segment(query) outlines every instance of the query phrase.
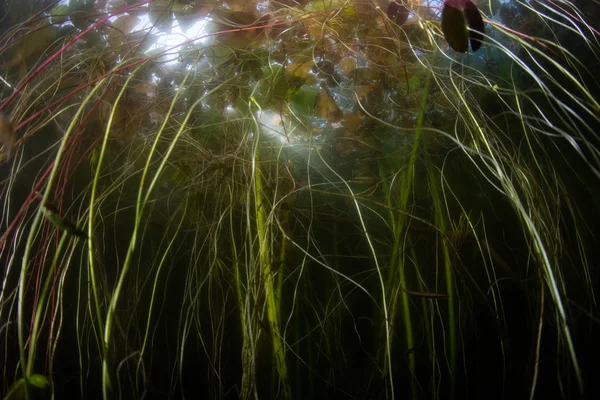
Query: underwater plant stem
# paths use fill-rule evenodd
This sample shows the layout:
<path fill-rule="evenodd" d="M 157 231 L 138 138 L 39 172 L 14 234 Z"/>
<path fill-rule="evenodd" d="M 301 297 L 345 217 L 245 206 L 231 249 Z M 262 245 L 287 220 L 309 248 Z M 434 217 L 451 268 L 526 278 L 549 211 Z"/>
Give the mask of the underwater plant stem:
<path fill-rule="evenodd" d="M 70 235 L 66 232 L 63 232 L 57 248 L 53 257 L 52 263 L 50 267 L 37 303 L 37 307 L 33 324 L 31 330 L 31 335 L 29 343 L 29 353 L 27 363 L 27 372 L 26 376 L 31 376 L 33 373 L 33 367 L 38 335 L 40 324 L 44 311 L 46 300 L 55 269 L 60 255 L 65 244 Z"/>
<path fill-rule="evenodd" d="M 89 213 L 88 228 L 88 260 L 89 272 L 94 300 L 96 311 L 100 320 L 100 326 L 102 326 L 98 287 L 96 280 L 96 272 L 94 264 L 94 259 L 93 250 L 95 246 L 94 241 L 94 211 L 96 208 L 96 192 L 99 181 L 100 173 L 103 162 L 115 112 L 119 103 L 127 88 L 130 81 L 135 75 L 133 72 L 127 79 L 120 91 L 114 103 L 109 116 L 95 173 L 91 189 Z M 108 378 L 108 340 L 106 337 L 106 327 L 105 325 L 104 337 L 100 337 L 103 344 L 102 355 L 103 394 L 106 399 L 108 389 L 110 388 L 110 381 Z M 110 308 L 107 314 L 107 326 L 108 324 L 108 315 L 110 315 Z M 102 334 L 102 329 L 100 329 L 100 336 Z"/>
<path fill-rule="evenodd" d="M 67 143 L 70 137 L 78 123 L 86 105 L 102 85 L 100 84 L 93 88 L 82 102 L 81 106 L 78 108 L 61 140 L 45 189 L 37 211 L 34 216 L 27 239 L 22 260 L 22 265 L 18 287 L 18 313 L 17 317 L 19 350 L 20 352 L 21 366 L 24 377 L 27 381 L 30 371 L 27 365 L 27 361 L 25 353 L 25 340 L 24 336 L 25 324 L 24 320 L 25 308 L 25 299 L 26 281 L 31 253 L 42 219 L 42 207 L 48 201 L 53 184 L 56 178 L 59 165 Z M 29 399 L 29 389 L 26 389 L 26 395 Z"/>
<path fill-rule="evenodd" d="M 254 359 L 255 355 L 252 340 L 253 336 L 252 333 L 253 321 L 249 314 L 250 304 L 249 306 L 250 289 L 245 289 L 238 252 L 236 241 L 234 225 L 234 209 L 230 206 L 229 213 L 229 228 L 231 247 L 231 253 L 233 256 L 233 262 L 236 294 L 238 305 L 242 338 L 242 377 L 239 398 L 245 400 L 257 397 L 256 390 L 256 375 Z M 229 184 L 228 189 L 231 203 L 235 201 L 233 190 Z M 218 262 L 225 265 L 223 261 L 219 259 Z"/>
<path fill-rule="evenodd" d="M 288 241 L 284 236 L 282 238 L 279 257 L 278 261 L 279 265 L 277 269 L 276 296 L 279 299 L 281 299 L 281 292 L 285 267 L 286 257 L 287 252 L 288 254 L 288 248 L 289 246 Z M 281 210 L 280 218 L 282 226 L 286 227 L 289 225 L 290 211 L 288 210 Z"/>
<path fill-rule="evenodd" d="M 153 2 L 155 0 L 146 0 L 146 1 L 134 4 L 126 7 L 114 13 L 110 13 L 105 17 L 93 24 L 85 30 L 77 35 L 63 46 L 63 47 L 47 59 L 16 89 L 13 92 L 0 106 L 0 112 L 11 102 L 13 98 L 23 90 L 28 83 L 32 80 L 45 68 L 53 61 L 57 58 L 69 47 L 86 34 L 100 25 L 104 23 L 114 16 L 124 13 L 134 8 Z"/>
<path fill-rule="evenodd" d="M 504 165 L 498 157 L 492 143 L 488 139 L 483 127 L 478 121 L 471 108 L 463 95 L 463 91 L 457 86 L 452 73 L 450 73 L 450 80 L 461 102 L 474 126 L 479 139 L 485 146 L 488 151 L 489 159 L 487 165 L 490 171 L 500 183 L 501 189 L 511 204 L 522 224 L 524 233 L 529 236 L 532 244 L 532 250 L 543 273 L 543 277 L 547 286 L 556 309 L 557 320 L 566 343 L 578 384 L 580 393 L 584 394 L 584 385 L 569 326 L 561 292 L 558 287 L 557 278 L 553 265 L 548 255 L 544 241 L 529 211 L 525 207 L 515 184 L 510 176 L 505 170 Z"/>
<path fill-rule="evenodd" d="M 288 399 L 292 399 L 292 393 L 289 385 L 287 369 L 285 359 L 285 352 L 279 322 L 279 303 L 276 297 L 276 289 L 273 274 L 270 254 L 267 219 L 267 214 L 262 192 L 262 175 L 260 172 L 260 163 L 256 161 L 255 181 L 256 221 L 258 234 L 260 265 L 266 299 L 267 317 L 271 331 L 271 337 L 274 355 L 283 391 L 283 398 Z"/>
<path fill-rule="evenodd" d="M 94 214 L 96 207 L 96 194 L 100 176 L 101 169 L 105 155 L 109 136 L 115 111 L 131 80 L 134 74 L 131 74 L 127 79 L 116 98 L 112 109 L 109 115 L 97 165 L 91 187 L 87 234 L 88 240 L 88 267 L 94 302 L 94 304 L 99 322 L 99 326 L 102 327 L 102 313 L 100 307 L 98 284 L 96 280 L 97 273 L 94 261 L 94 250 L 97 245 L 95 242 L 94 227 L 95 229 Z M 102 329 L 99 329 L 100 340 L 103 344 L 104 341 Z"/>
<path fill-rule="evenodd" d="M 393 377 L 392 361 L 390 352 L 391 346 L 391 335 L 390 328 L 391 324 L 389 308 L 387 302 L 386 286 L 384 281 L 378 256 L 373 244 L 364 220 L 360 205 L 354 192 L 346 180 L 326 162 L 322 155 L 317 148 L 317 153 L 323 163 L 344 185 L 348 191 L 350 197 L 354 203 L 363 233 L 374 261 L 381 290 L 382 309 L 385 323 L 385 357 L 387 360 L 387 374 L 389 383 L 390 397 L 393 400 L 395 399 L 395 391 Z"/>
<path fill-rule="evenodd" d="M 545 287 L 542 281 L 540 287 L 540 314 L 539 319 L 537 336 L 536 343 L 536 350 L 534 368 L 530 393 L 529 399 L 534 400 L 536 388 L 538 380 L 539 370 L 540 353 L 541 349 L 541 340 L 543 328 L 544 310 L 544 303 L 545 299 L 544 292 Z M 541 275 L 541 269 L 538 273 Z"/>
<path fill-rule="evenodd" d="M 135 376 L 137 381 L 139 375 L 139 371 L 143 364 L 143 358 L 148 343 L 148 339 L 152 318 L 152 313 L 155 300 L 157 296 L 157 289 L 162 270 L 167 260 L 167 258 L 181 230 L 187 211 L 189 203 L 189 199 L 186 195 L 184 202 L 184 208 L 178 225 L 176 230 L 172 235 L 169 241 L 169 243 L 162 256 L 155 275 L 150 299 L 150 303 L 148 307 L 148 312 L 147 321 L 141 348 L 139 355 Z"/>
<path fill-rule="evenodd" d="M 269 227 L 267 222 L 268 216 L 263 190 L 259 147 L 260 133 L 260 127 L 254 115 L 256 133 L 254 137 L 253 166 L 253 179 L 256 221 L 256 226 L 258 237 L 260 268 L 265 292 L 267 312 L 267 316 L 271 332 L 271 338 L 275 360 L 284 399 L 291 399 L 293 398 L 290 386 L 285 357 L 284 339 L 281 333 L 279 317 L 279 301 L 276 295 L 278 291 L 275 286 L 273 275 L 269 242 Z M 252 103 L 258 105 L 252 96 L 249 109 L 252 109 Z"/>
<path fill-rule="evenodd" d="M 452 262 L 450 256 L 450 249 L 447 237 L 441 237 L 441 244 L 443 256 L 446 285 L 446 292 L 448 304 L 449 344 L 450 349 L 449 364 L 451 384 L 451 390 L 450 397 L 454 398 L 455 392 L 456 372 L 457 339 L 456 324 L 454 280 L 452 270 Z M 446 232 L 446 223 L 440 195 L 433 165 L 429 157 L 427 157 L 427 162 L 429 179 L 429 183 L 434 209 L 434 218 L 438 227 L 442 232 Z M 424 87 L 423 96 L 423 100 L 417 122 L 416 131 L 421 133 L 424 120 L 426 103 L 432 78 L 431 72 L 427 77 Z"/>
<path fill-rule="evenodd" d="M 402 317 L 406 340 L 406 345 L 408 352 L 414 347 L 414 338 L 409 296 L 410 292 L 405 289 L 409 286 L 406 277 L 404 258 L 401 252 L 401 248 L 408 224 L 407 219 L 409 209 L 408 201 L 413 190 L 415 166 L 418 160 L 422 138 L 422 129 L 427 103 L 429 88 L 431 84 L 431 72 L 427 76 L 424 86 L 409 160 L 405 170 L 402 174 L 400 191 L 396 206 L 391 189 L 386 181 L 383 166 L 379 164 L 380 175 L 384 184 L 384 190 L 392 224 L 394 243 L 390 263 L 390 273 L 387 280 L 387 291 L 390 295 L 390 321 L 394 321 L 398 310 L 397 295 L 401 296 Z M 408 356 L 410 369 L 413 373 L 416 369 L 416 356 L 414 352 L 409 352 Z M 418 383 L 414 377 L 411 381 L 413 399 L 417 397 L 418 389 Z M 405 212 L 395 214 L 393 210 L 397 208 Z M 391 348 L 389 348 L 387 357 L 391 357 Z"/>
<path fill-rule="evenodd" d="M 454 398 L 455 394 L 456 374 L 457 337 L 456 330 L 455 300 L 454 281 L 448 240 L 442 237 L 441 242 L 445 275 L 448 306 L 449 343 L 450 353 L 448 362 L 450 371 L 451 387 L 451 392 L 450 397 Z M 446 221 L 444 217 L 444 212 L 440 195 L 434 166 L 430 164 L 428 169 L 431 194 L 434 207 L 434 212 L 436 224 L 444 231 L 446 230 Z"/>
<path fill-rule="evenodd" d="M 125 279 L 131 266 L 134 254 L 137 244 L 137 236 L 145 207 L 161 174 L 164 169 L 175 146 L 185 130 L 194 110 L 201 102 L 214 93 L 233 78 L 224 81 L 210 90 L 195 101 L 190 107 L 175 136 L 172 140 L 168 149 L 156 171 L 144 195 L 144 190 L 146 178 L 149 173 L 150 165 L 158 143 L 169 120 L 176 102 L 180 95 L 181 91 L 177 91 L 171 102 L 170 107 L 156 136 L 146 163 L 141 176 L 136 206 L 136 214 L 133 228 L 126 256 L 115 288 L 109 304 L 106 318 L 104 336 L 104 355 L 102 363 L 103 389 L 103 399 L 108 400 L 110 397 L 110 375 L 108 355 L 112 331 L 117 305 L 124 285 Z M 185 75 L 182 85 L 184 85 L 192 70 Z"/>

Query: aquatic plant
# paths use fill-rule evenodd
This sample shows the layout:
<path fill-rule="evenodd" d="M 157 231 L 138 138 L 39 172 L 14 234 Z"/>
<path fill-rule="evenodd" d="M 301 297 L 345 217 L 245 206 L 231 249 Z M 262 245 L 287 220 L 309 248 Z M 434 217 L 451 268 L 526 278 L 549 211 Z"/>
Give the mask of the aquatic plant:
<path fill-rule="evenodd" d="M 470 41 L 472 50 L 477 51 L 480 47 L 483 41 L 484 25 L 481 15 L 477 7 L 469 0 L 446 0 L 442 12 L 442 30 L 448 43 L 455 51 L 462 52 L 466 52 L 468 48 L 468 42 Z"/>
<path fill-rule="evenodd" d="M 138 2 L 70 0 L 40 6 L 38 2 L 1 3 L 6 16 L 0 23 L 0 153 L 2 215 L 0 308 L 1 370 L 0 393 L 6 398 L 185 398 L 467 398 L 592 398 L 597 390 L 593 381 L 599 316 L 596 301 L 598 253 L 594 228 L 599 216 L 600 116 L 598 5 L 559 0 L 535 1 L 334 0 L 330 1 L 152 0 Z"/>

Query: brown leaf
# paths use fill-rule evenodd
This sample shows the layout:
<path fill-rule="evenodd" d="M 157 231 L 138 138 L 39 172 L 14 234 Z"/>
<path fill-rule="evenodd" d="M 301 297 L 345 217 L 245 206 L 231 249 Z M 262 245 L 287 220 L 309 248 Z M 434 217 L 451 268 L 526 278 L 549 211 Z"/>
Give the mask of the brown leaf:
<path fill-rule="evenodd" d="M 298 62 L 290 63 L 286 68 L 287 73 L 293 77 L 297 77 L 303 79 L 307 78 L 314 64 L 313 59 L 305 62 Z"/>
<path fill-rule="evenodd" d="M 349 76 L 355 70 L 356 66 L 356 60 L 353 58 L 346 58 L 342 60 L 341 60 L 339 64 L 344 74 L 344 75 Z"/>
<path fill-rule="evenodd" d="M 341 111 L 340 111 L 331 95 L 325 90 L 321 89 L 317 103 L 317 112 L 319 117 L 325 119 L 330 122 L 336 122 L 340 120 L 341 116 Z"/>
<path fill-rule="evenodd" d="M 354 112 L 352 113 L 346 113 L 342 122 L 342 124 L 348 131 L 353 132 L 357 131 L 359 127 L 362 117 L 361 113 L 359 112 Z"/>
<path fill-rule="evenodd" d="M 146 96 L 151 98 L 156 97 L 156 87 L 153 85 L 149 83 L 145 82 L 142 82 L 136 85 L 135 86 L 135 93 L 141 95 Z"/>
<path fill-rule="evenodd" d="M 365 97 L 373 90 L 373 86 L 371 85 L 358 85 L 360 86 L 356 86 L 355 92 L 356 90 L 356 95 L 361 99 Z"/>

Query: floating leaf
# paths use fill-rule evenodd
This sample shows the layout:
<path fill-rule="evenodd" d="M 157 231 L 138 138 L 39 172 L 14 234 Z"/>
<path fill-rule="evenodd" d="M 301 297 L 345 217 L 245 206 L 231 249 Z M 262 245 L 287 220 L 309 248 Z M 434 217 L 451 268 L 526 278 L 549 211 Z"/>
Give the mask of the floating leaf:
<path fill-rule="evenodd" d="M 356 60 L 353 58 L 345 58 L 339 62 L 339 65 L 345 75 L 348 76 L 355 70 L 356 66 Z"/>
<path fill-rule="evenodd" d="M 144 96 L 153 98 L 156 97 L 157 93 L 157 88 L 153 85 L 149 83 L 145 82 L 140 82 L 134 86 L 135 93 Z"/>
<path fill-rule="evenodd" d="M 401 5 L 393 1 L 389 5 L 387 11 L 387 15 L 389 19 L 393 21 L 399 26 L 403 25 L 407 20 L 410 12 L 405 5 Z"/>
<path fill-rule="evenodd" d="M 344 22 L 353 22 L 357 21 L 357 13 L 355 8 L 351 5 L 348 5 L 344 7 L 340 13 L 340 16 L 343 18 Z"/>
<path fill-rule="evenodd" d="M 69 6 L 65 4 L 60 4 L 50 10 L 50 14 L 52 21 L 53 24 L 61 24 L 65 22 L 69 19 Z"/>
<path fill-rule="evenodd" d="M 139 22 L 140 20 L 139 18 L 131 15 L 123 15 L 115 20 L 112 24 L 112 28 L 108 35 L 108 42 L 111 47 L 116 47 L 120 44 L 126 41 L 126 37 Z"/>
<path fill-rule="evenodd" d="M 77 28 L 82 30 L 86 29 L 95 21 L 95 17 L 92 15 L 95 13 L 94 2 L 93 0 L 70 0 L 68 5 L 69 9 L 68 14 L 72 24 Z"/>
<path fill-rule="evenodd" d="M 355 83 L 358 85 L 367 84 L 371 84 L 376 82 L 378 78 L 378 73 L 372 68 L 359 67 L 355 69 Z"/>
<path fill-rule="evenodd" d="M 172 11 L 177 14 L 185 13 L 190 11 L 192 8 L 192 6 L 188 4 L 185 4 L 179 1 L 174 1 L 172 4 Z"/>
<path fill-rule="evenodd" d="M 259 28 L 269 24 L 270 14 L 266 14 L 258 18 L 255 12 L 229 11 L 221 9 L 213 17 L 213 23 L 209 25 L 208 31 L 212 33 L 222 31 L 227 31 L 229 32 L 217 34 L 217 41 L 222 44 L 234 48 L 244 48 L 250 46 L 255 40 L 265 29 Z M 237 29 L 241 30 L 235 31 Z"/>
<path fill-rule="evenodd" d="M 289 92 L 286 97 L 294 113 L 298 116 L 308 116 L 314 113 L 316 103 L 319 91 L 313 87 L 309 86 L 301 86 L 298 90 Z"/>
<path fill-rule="evenodd" d="M 196 14 L 184 13 L 175 13 L 174 16 L 177 23 L 183 32 L 187 32 L 188 30 L 196 25 L 198 21 L 198 15 Z"/>
<path fill-rule="evenodd" d="M 446 3 L 444 6 L 442 13 L 442 29 L 445 38 L 451 48 L 458 52 L 466 52 L 468 49 L 468 33 L 466 21 L 463 11 Z"/>
<path fill-rule="evenodd" d="M 9 70 L 16 66 L 20 66 L 25 67 L 24 63 L 30 58 L 38 57 L 43 52 L 47 50 L 51 44 L 56 38 L 56 28 L 50 24 L 48 20 L 44 19 L 37 24 L 31 27 L 31 31 L 23 36 L 23 37 L 15 41 L 14 47 L 14 53 L 10 55 L 9 60 L 7 63 L 1 66 L 1 70 Z M 25 68 L 25 73 L 27 73 L 27 68 Z"/>
<path fill-rule="evenodd" d="M 368 94 L 374 90 L 373 85 L 357 85 L 355 88 L 356 95 L 361 99 L 362 99 L 368 95 Z"/>
<path fill-rule="evenodd" d="M 150 21 L 156 29 L 162 32 L 167 33 L 171 33 L 173 25 L 174 16 L 172 12 L 172 3 L 168 0 L 159 0 L 150 3 L 149 6 L 148 16 Z"/>
<path fill-rule="evenodd" d="M 479 49 L 483 41 L 484 23 L 480 13 L 476 6 L 470 0 L 446 0 L 442 12 L 442 30 L 447 41 L 451 48 L 458 52 L 467 52 L 469 40 L 470 39 L 472 50 L 475 51 Z M 467 23 L 468 25 L 471 30 L 467 29 Z"/>
<path fill-rule="evenodd" d="M 304 80 L 308 78 L 310 74 L 310 72 L 314 65 L 314 61 L 312 59 L 305 62 L 298 62 L 290 63 L 286 68 L 286 72 L 292 77 L 299 78 Z"/>
<path fill-rule="evenodd" d="M 483 35 L 484 31 L 484 23 L 481 14 L 475 5 L 471 1 L 467 1 L 465 5 L 465 15 L 471 31 L 469 32 L 471 47 L 473 51 L 477 51 L 481 46 L 484 39 Z"/>
<path fill-rule="evenodd" d="M 327 90 L 321 89 L 317 103 L 317 111 L 319 117 L 326 120 L 330 122 L 335 122 L 339 121 L 342 115 L 341 111 L 337 106 L 334 100 Z"/>
<path fill-rule="evenodd" d="M 348 113 L 344 114 L 344 118 L 342 122 L 342 126 L 343 126 L 350 132 L 356 132 L 358 129 L 360 125 L 362 118 L 362 116 L 360 112 L 351 112 L 353 113 Z"/>

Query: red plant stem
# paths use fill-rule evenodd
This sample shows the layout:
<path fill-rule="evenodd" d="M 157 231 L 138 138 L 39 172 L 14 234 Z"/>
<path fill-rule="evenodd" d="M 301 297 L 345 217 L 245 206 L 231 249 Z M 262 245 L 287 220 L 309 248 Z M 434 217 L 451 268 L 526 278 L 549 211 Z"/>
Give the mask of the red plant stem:
<path fill-rule="evenodd" d="M 528 35 L 517 31 L 510 28 L 505 25 L 490 20 L 484 19 L 483 20 L 483 21 L 488 23 L 489 24 L 497 26 L 510 32 L 518 36 L 522 37 L 531 41 L 551 51 L 551 49 L 545 44 L 540 41 L 534 37 Z"/>
<path fill-rule="evenodd" d="M 96 83 L 105 78 L 110 74 L 123 71 L 139 64 L 158 57 L 165 53 L 189 43 L 208 37 L 222 34 L 249 30 L 262 29 L 275 26 L 286 25 L 312 18 L 325 13 L 338 10 L 334 9 L 311 14 L 295 20 L 264 25 L 247 27 L 209 33 L 195 38 L 190 39 L 166 49 L 161 52 L 151 56 L 120 67 L 108 72 L 97 78 L 75 89 L 66 95 L 52 103 L 20 123 L 15 128 L 15 132 L 43 113 L 60 104 L 78 92 Z M 25 211 L 31 201 L 34 194 L 39 188 L 48 176 L 54 165 L 55 161 L 52 161 L 50 165 L 36 184 L 7 230 L 0 238 L 0 249 L 5 245 L 6 239 L 17 223 L 19 219 Z M 150 0 L 128 7 L 113 14 L 114 15 L 124 12 L 132 8 L 154 1 L 155 0 Z M 0 108 L 0 111 L 10 100 L 15 94 L 14 93 L 5 102 Z M 49 65 L 50 59 L 42 65 L 44 66 Z M 63 51 L 67 46 L 65 47 L 59 51 Z M 81 37 L 82 33 L 76 37 Z"/>
<path fill-rule="evenodd" d="M 585 25 L 597 35 L 600 35 L 600 32 L 599 32 L 592 26 L 586 23 L 580 17 L 576 16 L 575 16 L 564 8 L 557 4 L 551 0 L 548 0 L 548 2 L 556 7 L 569 16 L 573 19 Z"/>
<path fill-rule="evenodd" d="M 78 87 L 69 93 L 37 112 L 20 123 L 14 128 L 15 132 L 43 113 L 66 100 L 80 91 L 95 84 L 109 75 L 120 72 L 152 59 L 157 58 L 170 51 L 189 43 L 212 36 L 216 36 L 221 34 L 260 29 L 277 26 L 286 25 L 297 22 L 316 17 L 326 12 L 332 12 L 339 9 L 334 9 L 332 10 L 327 10 L 290 21 L 287 21 L 264 25 L 247 27 L 209 33 L 198 37 L 192 38 L 164 50 L 158 53 L 140 60 L 130 63 L 110 71 L 87 83 Z M 19 140 L 17 144 L 21 141 Z"/>
<path fill-rule="evenodd" d="M 44 175 L 40 179 L 24 203 L 21 209 L 6 233 L 2 238 L 0 242 L 0 247 L 4 245 L 6 236 L 12 229 L 14 224 L 19 220 L 22 214 L 33 199 L 42 200 L 42 196 L 36 189 L 45 179 L 53 168 L 54 162 L 52 162 Z M 37 274 L 35 274 L 33 307 L 31 317 L 30 325 L 32 326 L 35 319 L 36 313 L 41 311 L 37 310 L 37 304 L 38 306 L 37 298 L 42 281 L 42 268 L 37 268 Z M 48 204 L 46 206 L 53 209 L 60 214 L 60 209 L 62 209 L 62 203 L 59 203 L 58 207 Z M 87 115 L 80 124 L 79 129 L 84 124 L 96 107 L 96 105 Z M 69 142 L 73 141 L 77 136 L 78 131 L 70 138 Z M 55 283 L 59 272 L 55 271 L 54 270 L 54 281 Z M 55 246 L 58 247 L 58 235 L 55 238 Z M 60 190 L 57 186 L 57 194 L 60 195 Z M 72 157 L 73 152 L 69 152 L 70 156 Z M 54 308 L 50 313 L 54 314 Z M 42 236 L 47 236 L 48 232 Z M 70 157 L 67 165 L 70 163 Z M 52 296 L 54 297 L 54 292 L 52 292 Z M 68 179 L 64 176 L 64 180 Z M 61 189 L 64 190 L 64 185 Z M 33 274 L 31 279 L 34 279 Z"/>
<path fill-rule="evenodd" d="M 55 161 L 53 161 L 34 187 L 32 191 L 24 202 L 11 224 L 3 235 L 0 239 L 0 249 L 5 245 L 6 239 L 21 217 L 32 200 L 39 188 L 50 173 Z"/>
<path fill-rule="evenodd" d="M 76 36 L 67 43 L 59 50 L 45 61 L 4 101 L 0 107 L 0 112 L 10 103 L 15 96 L 21 92 L 24 87 L 48 65 L 62 54 L 65 50 L 91 30 L 104 23 L 113 16 L 126 12 L 131 9 L 153 2 L 155 0 L 146 0 L 146 1 L 134 4 L 118 11 L 112 14 L 108 13 L 106 17 L 98 21 Z"/>
<path fill-rule="evenodd" d="M 79 87 L 60 99 L 51 104 L 27 119 L 18 125 L 15 130 L 19 129 L 44 112 L 61 103 L 67 100 L 69 97 L 103 79 L 111 73 L 120 72 L 126 69 L 159 56 L 171 50 L 193 41 L 203 38 L 217 35 L 227 33 L 258 29 L 263 29 L 267 27 L 289 24 L 294 21 L 285 21 L 285 22 L 227 30 L 212 33 L 188 40 L 151 57 L 131 63 L 107 73 L 93 81 Z M 132 8 L 152 2 L 153 0 L 143 2 L 133 5 L 106 17 L 90 27 L 67 43 L 62 48 L 49 58 L 14 91 L 9 98 L 0 105 L 0 112 L 4 109 L 16 95 L 20 93 L 28 83 L 70 46 L 95 27 L 107 21 L 111 16 L 120 14 Z M 38 190 L 45 181 L 54 167 L 56 161 L 52 161 L 44 173 L 35 185 L 5 233 L 0 237 L 0 249 L 5 246 L 7 238 L 20 220 L 27 208 L 34 198 L 41 200 L 41 196 Z M 42 270 L 38 267 L 38 273 L 35 279 L 35 297 L 39 292 L 40 282 Z M 100 100 L 79 125 L 79 129 L 89 117 L 93 111 L 100 103 Z M 31 324 L 33 324 L 36 312 L 41 312 L 34 308 L 31 317 Z M 78 136 L 76 132 L 66 145 L 68 145 Z M 312 18 L 319 14 L 314 14 L 309 17 L 301 18 L 295 21 Z M 56 196 L 60 198 L 60 190 L 57 186 Z M 70 164 L 71 158 L 68 158 L 67 164 Z M 38 304 L 35 300 L 33 304 Z"/>
<path fill-rule="evenodd" d="M 42 200 L 42 196 L 39 192 L 38 189 L 45 180 L 52 169 L 55 161 L 52 162 L 46 171 L 39 180 L 37 184 L 36 184 L 27 198 L 24 202 L 19 211 L 6 231 L 0 239 L 0 249 L 5 245 L 6 239 L 10 233 L 14 228 L 17 222 L 25 211 L 27 207 L 31 202 L 34 198 L 38 200 Z M 81 126 L 87 119 L 99 104 L 104 96 L 110 92 L 106 92 L 100 100 L 96 104 L 84 119 L 80 125 Z M 69 141 L 66 145 L 70 143 L 76 135 L 74 135 Z M 56 197 L 60 197 L 60 192 L 56 192 Z M 56 212 L 60 214 L 60 209 L 55 207 L 56 208 Z M 47 205 L 51 207 L 54 207 L 54 205 Z"/>

